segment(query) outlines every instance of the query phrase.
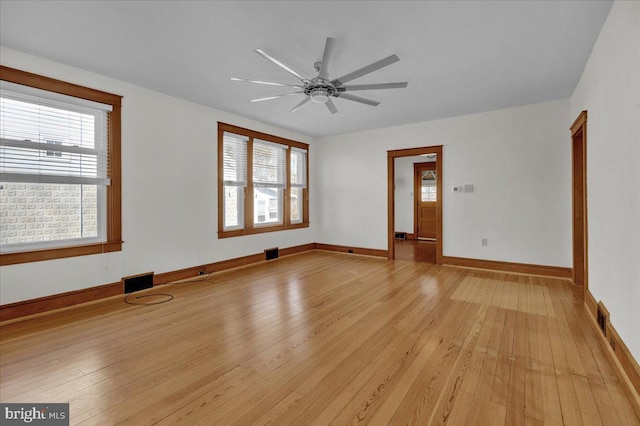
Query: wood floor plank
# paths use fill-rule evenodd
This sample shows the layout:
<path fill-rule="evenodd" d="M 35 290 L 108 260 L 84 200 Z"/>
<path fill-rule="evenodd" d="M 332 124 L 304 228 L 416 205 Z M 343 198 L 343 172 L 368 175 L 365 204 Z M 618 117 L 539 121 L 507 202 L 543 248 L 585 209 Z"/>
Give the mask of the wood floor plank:
<path fill-rule="evenodd" d="M 541 361 L 538 325 L 538 314 L 528 314 L 526 317 L 526 332 L 527 336 L 526 343 L 526 359 L 525 382 L 525 417 L 527 421 L 544 424 L 545 418 L 545 410 L 542 383 L 542 370 L 545 368 Z"/>
<path fill-rule="evenodd" d="M 412 420 L 418 424 L 423 424 L 425 419 L 429 419 L 429 424 L 446 424 L 450 417 L 454 405 L 459 394 L 473 355 L 477 348 L 480 338 L 485 336 L 490 333 L 481 333 L 483 327 L 483 323 L 487 322 L 487 316 L 488 306 L 484 305 L 478 311 L 475 317 L 475 321 L 461 348 L 461 354 L 456 361 L 444 385 L 437 403 L 433 409 L 429 405 L 423 406 L 421 403 L 421 410 L 416 413 Z"/>
<path fill-rule="evenodd" d="M 143 307 L 127 305 L 117 298 L 0 326 L 0 402 L 70 402 L 70 424 L 102 425 L 107 424 L 315 424 L 471 424 L 475 425 L 572 424 L 640 425 L 635 409 L 584 314 L 580 290 L 563 280 L 439 266 L 405 259 L 391 262 L 379 258 L 315 251 L 211 275 L 203 280 L 163 286 L 149 290 L 174 294 L 170 303 Z"/>
<path fill-rule="evenodd" d="M 495 377 L 491 392 L 491 401 L 506 407 L 508 399 L 508 393 L 510 385 L 511 375 L 511 369 L 515 359 L 513 356 L 513 348 L 516 323 L 515 325 L 516 310 L 506 310 L 504 322 L 501 326 L 503 329 L 496 369 Z"/>
<path fill-rule="evenodd" d="M 584 376 L 573 374 L 572 379 L 582 418 L 582 424 L 587 425 L 603 425 L 596 405 L 594 396 L 589 384 L 588 379 Z"/>
<path fill-rule="evenodd" d="M 562 417 L 562 412 L 559 397 L 550 337 L 547 324 L 551 317 L 536 316 L 537 323 L 541 381 L 542 391 L 542 399 L 544 419 L 546 423 L 557 423 Z M 547 311 L 548 315 L 551 312 Z"/>
<path fill-rule="evenodd" d="M 525 393 L 526 357 L 526 313 L 520 311 L 526 308 L 526 301 L 518 303 L 519 308 L 515 318 L 515 331 L 511 366 L 510 373 L 506 407 L 506 423 L 510 425 L 522 425 L 525 421 L 525 410 L 526 404 L 525 397 Z M 519 296 L 526 297 L 526 292 L 522 291 L 522 286 L 519 286 Z"/>

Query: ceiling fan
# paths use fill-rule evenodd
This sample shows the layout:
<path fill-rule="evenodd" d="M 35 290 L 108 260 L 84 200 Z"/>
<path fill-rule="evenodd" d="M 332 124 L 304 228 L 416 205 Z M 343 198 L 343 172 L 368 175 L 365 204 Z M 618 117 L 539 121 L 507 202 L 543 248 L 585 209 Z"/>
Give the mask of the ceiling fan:
<path fill-rule="evenodd" d="M 330 97 L 335 97 L 374 106 L 379 106 L 379 102 L 358 96 L 353 95 L 349 92 L 364 90 L 406 88 L 408 83 L 404 82 L 351 85 L 344 85 L 346 83 L 399 61 L 398 56 L 394 54 L 336 79 L 329 79 L 329 72 L 335 52 L 336 42 L 335 38 L 327 37 L 322 60 L 314 63 L 314 68 L 318 75 L 311 79 L 304 76 L 260 49 L 254 49 L 257 53 L 266 59 L 299 79 L 302 84 L 289 84 L 238 78 L 231 78 L 231 80 L 276 86 L 290 87 L 299 91 L 251 100 L 251 102 L 258 102 L 296 95 L 302 95 L 306 97 L 289 112 L 295 112 L 309 101 L 316 103 L 324 103 L 332 114 L 338 113 L 337 109 Z"/>

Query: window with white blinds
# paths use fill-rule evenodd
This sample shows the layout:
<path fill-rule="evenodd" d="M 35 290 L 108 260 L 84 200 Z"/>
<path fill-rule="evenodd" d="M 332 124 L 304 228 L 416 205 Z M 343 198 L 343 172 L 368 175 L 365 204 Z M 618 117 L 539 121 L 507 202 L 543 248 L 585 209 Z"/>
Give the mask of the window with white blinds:
<path fill-rule="evenodd" d="M 304 190 L 307 186 L 307 175 L 306 170 L 307 158 L 307 151 L 295 147 L 291 149 L 290 164 L 291 175 L 290 173 L 290 183 L 291 187 L 290 194 L 290 217 L 291 223 L 301 223 L 304 219 L 304 210 L 305 192 Z"/>
<path fill-rule="evenodd" d="M 284 188 L 286 185 L 286 146 L 255 139 L 253 142 L 253 181 L 254 187 L 267 187 Z"/>
<path fill-rule="evenodd" d="M 283 190 L 286 186 L 286 154 L 287 146 L 257 139 L 253 139 L 253 180 L 254 210 L 253 221 L 256 226 L 283 224 L 284 194 Z"/>
<path fill-rule="evenodd" d="M 2 67 L 3 79 L 0 83 L 0 215 L 2 222 L 0 229 L 0 251 L 6 264 L 106 252 L 119 250 L 121 245 L 119 182 L 120 158 L 110 159 L 110 146 L 119 152 L 120 132 L 110 132 L 112 124 L 119 130 L 121 97 L 103 92 L 40 76 L 9 68 Z M 116 191 L 111 177 L 113 170 L 117 170 Z M 24 252 L 47 252 L 37 256 L 25 256 Z M 78 251 L 77 246 L 87 247 Z M 74 245 L 76 250 L 66 249 Z"/>
<path fill-rule="evenodd" d="M 233 134 L 228 132 L 224 132 L 223 137 L 223 151 L 224 203 L 223 214 L 224 230 L 242 229 L 244 225 L 244 189 L 247 185 L 247 148 L 248 138 L 244 136 Z"/>
<path fill-rule="evenodd" d="M 48 92 L 14 84 L 3 83 L 0 90 L 0 181 L 5 182 L 108 185 L 107 124 L 107 111 L 111 111 L 111 106 L 90 102 L 79 102 L 72 98 Z"/>
<path fill-rule="evenodd" d="M 248 138 L 243 136 L 224 132 L 223 162 L 224 166 L 224 184 L 229 185 L 246 187 L 247 182 L 247 144 Z"/>
<path fill-rule="evenodd" d="M 307 182 L 306 164 L 307 164 L 306 156 L 308 151 L 297 148 L 292 148 L 291 155 L 291 186 L 294 187 L 306 188 Z"/>
<path fill-rule="evenodd" d="M 309 226 L 305 213 L 308 202 L 306 195 L 307 177 L 307 153 L 308 145 L 222 123 L 219 123 L 219 211 L 219 237 L 228 237 L 303 227 Z"/>

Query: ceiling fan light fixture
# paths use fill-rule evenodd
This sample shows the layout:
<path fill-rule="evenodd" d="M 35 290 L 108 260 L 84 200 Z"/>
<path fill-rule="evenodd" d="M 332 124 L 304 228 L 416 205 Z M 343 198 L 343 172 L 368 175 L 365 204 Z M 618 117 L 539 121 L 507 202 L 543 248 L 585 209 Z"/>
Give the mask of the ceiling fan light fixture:
<path fill-rule="evenodd" d="M 329 94 L 327 89 L 322 88 L 319 88 L 312 90 L 309 96 L 311 97 L 311 101 L 315 103 L 321 104 L 327 102 L 329 98 Z"/>

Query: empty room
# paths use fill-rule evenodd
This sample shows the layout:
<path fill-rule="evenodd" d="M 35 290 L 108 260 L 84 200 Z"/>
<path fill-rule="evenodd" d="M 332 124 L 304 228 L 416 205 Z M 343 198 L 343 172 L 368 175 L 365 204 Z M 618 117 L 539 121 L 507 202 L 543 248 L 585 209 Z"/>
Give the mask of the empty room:
<path fill-rule="evenodd" d="M 0 424 L 403 425 L 640 425 L 640 1 L 557 1 L 0 1 Z"/>

